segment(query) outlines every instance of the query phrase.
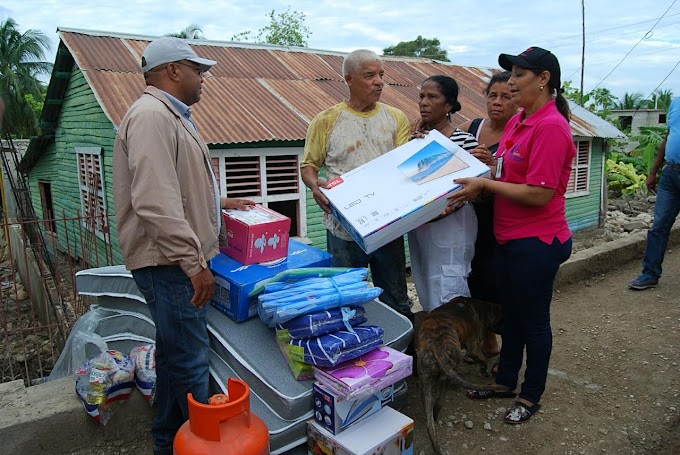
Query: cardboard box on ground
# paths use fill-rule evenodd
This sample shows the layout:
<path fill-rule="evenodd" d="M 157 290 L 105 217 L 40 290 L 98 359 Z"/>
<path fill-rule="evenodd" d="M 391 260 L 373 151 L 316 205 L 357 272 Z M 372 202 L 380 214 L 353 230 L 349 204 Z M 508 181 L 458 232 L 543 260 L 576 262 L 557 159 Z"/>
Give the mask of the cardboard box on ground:
<path fill-rule="evenodd" d="M 414 455 L 414 437 L 413 433 L 414 423 L 412 419 L 388 407 L 384 407 L 374 414 L 363 420 L 360 425 L 355 425 L 337 435 L 333 435 L 313 420 L 308 420 L 308 454 L 362 455 L 369 454 L 396 455 Z"/>
<path fill-rule="evenodd" d="M 330 201 L 332 213 L 362 249 L 369 253 L 425 223 L 435 218 L 442 213 L 448 202 L 447 197 L 462 186 L 452 183 L 454 179 L 466 177 L 490 176 L 489 168 L 436 130 L 432 130 L 425 138 L 413 140 L 329 182 L 330 189 L 321 189 Z"/>

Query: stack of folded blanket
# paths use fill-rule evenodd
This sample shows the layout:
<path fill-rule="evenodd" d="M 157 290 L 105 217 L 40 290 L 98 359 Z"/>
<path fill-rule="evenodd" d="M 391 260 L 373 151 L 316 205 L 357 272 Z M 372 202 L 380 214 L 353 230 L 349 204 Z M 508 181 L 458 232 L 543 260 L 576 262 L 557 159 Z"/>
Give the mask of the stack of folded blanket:
<path fill-rule="evenodd" d="M 382 289 L 370 286 L 366 280 L 368 273 L 366 268 L 355 269 L 340 269 L 330 276 L 306 278 L 291 282 L 276 282 L 265 285 L 262 292 L 258 297 L 258 313 L 262 321 L 271 327 L 276 327 L 279 346 L 288 359 L 293 374 L 298 379 L 307 379 L 313 376 L 312 366 L 332 367 L 344 361 L 355 358 L 383 345 L 383 329 L 374 325 L 360 325 L 366 322 L 362 305 L 372 301 L 382 293 Z"/>

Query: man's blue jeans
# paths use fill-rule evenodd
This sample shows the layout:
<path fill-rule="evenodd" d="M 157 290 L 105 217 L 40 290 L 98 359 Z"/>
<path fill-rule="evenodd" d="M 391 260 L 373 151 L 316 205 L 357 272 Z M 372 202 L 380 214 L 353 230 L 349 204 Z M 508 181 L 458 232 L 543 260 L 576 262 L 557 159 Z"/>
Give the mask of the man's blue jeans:
<path fill-rule="evenodd" d="M 366 267 L 370 265 L 371 277 L 374 285 L 383 289 L 383 293 L 379 296 L 379 300 L 410 319 L 413 317 L 410 310 L 411 302 L 408 297 L 406 279 L 406 266 L 403 236 L 383 246 L 372 253 L 367 254 L 353 241 L 346 241 L 335 236 L 327 231 L 327 251 L 333 255 L 333 267 Z"/>
<path fill-rule="evenodd" d="M 207 307 L 199 309 L 190 304 L 194 291 L 191 281 L 179 266 L 157 266 L 144 268 L 132 271 L 133 278 L 144 297 L 156 326 L 156 375 L 155 414 L 152 430 L 154 441 L 154 455 L 171 455 L 173 451 L 173 442 L 176 432 L 188 418 L 187 394 L 191 392 L 195 400 L 208 404 L 209 368 L 209 342 L 206 319 Z"/>
<path fill-rule="evenodd" d="M 552 347 L 552 333 L 550 319 L 550 310 L 554 281 L 560 265 L 569 258 L 572 248 L 572 239 L 567 240 L 563 245 L 556 237 L 550 246 L 536 237 L 508 241 L 502 245 L 496 244 L 494 255 L 498 292 L 502 307 L 503 322 L 502 345 L 496 382 L 512 389 L 516 388 L 525 350 L 526 348 L 526 369 L 519 397 L 534 403 L 539 402 L 545 388 Z"/>
<path fill-rule="evenodd" d="M 662 276 L 662 265 L 667 247 L 671 228 L 680 210 L 680 171 L 676 168 L 665 167 L 659 181 L 654 213 L 654 219 L 652 227 L 648 230 L 647 239 L 646 250 L 643 262 L 643 273 L 658 278 Z"/>

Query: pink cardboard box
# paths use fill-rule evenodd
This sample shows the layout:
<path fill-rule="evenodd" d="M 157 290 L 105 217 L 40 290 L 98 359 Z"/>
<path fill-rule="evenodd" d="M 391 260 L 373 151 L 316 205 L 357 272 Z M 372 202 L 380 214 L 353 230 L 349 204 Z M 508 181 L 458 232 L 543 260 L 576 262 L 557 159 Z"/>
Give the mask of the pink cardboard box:
<path fill-rule="evenodd" d="M 413 361 L 412 357 L 386 346 L 381 346 L 357 358 L 343 362 L 331 368 L 314 367 L 314 376 L 322 384 L 335 390 L 344 395 L 346 399 L 359 399 L 375 393 L 411 375 Z"/>
<path fill-rule="evenodd" d="M 226 233 L 227 246 L 221 247 L 221 251 L 244 265 L 248 265 L 281 259 L 287 256 L 290 225 L 291 219 L 261 205 L 255 205 L 249 210 L 223 210 L 223 217 Z"/>

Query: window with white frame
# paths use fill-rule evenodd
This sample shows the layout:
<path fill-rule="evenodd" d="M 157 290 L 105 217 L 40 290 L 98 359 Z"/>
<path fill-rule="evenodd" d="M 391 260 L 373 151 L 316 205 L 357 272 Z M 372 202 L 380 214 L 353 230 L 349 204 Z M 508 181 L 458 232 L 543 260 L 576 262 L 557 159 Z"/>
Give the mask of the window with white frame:
<path fill-rule="evenodd" d="M 75 147 L 78 165 L 79 194 L 83 219 L 82 223 L 85 228 L 96 235 L 103 240 L 108 238 L 108 230 L 106 208 L 106 195 L 104 189 L 104 181 L 102 165 L 102 147 Z"/>
<path fill-rule="evenodd" d="M 218 179 L 218 186 L 221 194 L 231 198 L 243 198 L 253 200 L 291 218 L 291 227 L 290 236 L 307 237 L 306 212 L 304 187 L 301 181 L 299 165 L 302 148 L 285 148 L 241 150 L 211 150 L 213 168 Z"/>
<path fill-rule="evenodd" d="M 589 189 L 590 159 L 591 156 L 592 140 L 575 140 L 576 152 L 577 152 L 572 164 L 572 169 L 566 191 L 566 195 L 573 196 L 588 193 Z"/>

